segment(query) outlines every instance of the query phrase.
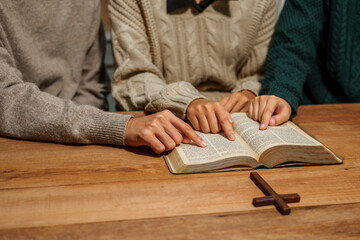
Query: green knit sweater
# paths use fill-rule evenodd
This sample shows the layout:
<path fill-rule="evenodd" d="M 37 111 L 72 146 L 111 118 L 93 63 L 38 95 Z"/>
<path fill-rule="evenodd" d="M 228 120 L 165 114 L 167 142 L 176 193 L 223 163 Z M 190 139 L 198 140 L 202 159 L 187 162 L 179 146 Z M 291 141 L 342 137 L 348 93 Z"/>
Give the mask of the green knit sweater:
<path fill-rule="evenodd" d="M 265 66 L 265 77 L 260 95 L 276 95 L 286 100 L 292 107 L 292 116 L 296 115 L 299 104 L 320 104 L 350 102 L 360 102 L 360 0 L 287 0 L 277 25 L 270 47 Z"/>

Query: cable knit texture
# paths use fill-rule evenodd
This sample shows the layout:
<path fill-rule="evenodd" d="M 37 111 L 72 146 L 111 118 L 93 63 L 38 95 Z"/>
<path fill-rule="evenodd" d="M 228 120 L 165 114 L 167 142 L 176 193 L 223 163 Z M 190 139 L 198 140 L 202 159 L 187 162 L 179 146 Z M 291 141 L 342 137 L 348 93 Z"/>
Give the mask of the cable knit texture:
<path fill-rule="evenodd" d="M 165 0 L 110 0 L 109 9 L 112 27 L 114 55 L 118 66 L 112 84 L 112 92 L 122 109 L 127 110 L 145 109 L 146 111 L 153 112 L 169 109 L 181 118 L 185 118 L 186 108 L 194 99 L 202 97 L 218 100 L 220 96 L 245 89 L 258 93 L 266 54 L 276 20 L 276 9 L 275 0 L 216 1 L 201 13 L 197 12 L 192 5 L 167 13 Z"/>
<path fill-rule="evenodd" d="M 100 0 L 65 0 L 61 1 L 11 0 L 0 0 L 0 135 L 4 136 L 38 140 L 71 143 L 80 143 L 115 144 L 124 145 L 124 132 L 129 116 L 104 112 L 98 108 L 105 108 L 106 96 L 109 91 L 109 85 L 102 62 L 105 43 L 100 21 Z"/>
<path fill-rule="evenodd" d="M 360 102 L 360 26 L 359 22 L 360 16 L 360 0 L 323 0 L 319 1 L 307 0 L 287 0 L 283 9 L 272 40 L 266 62 L 265 77 L 261 94 L 276 95 L 288 101 L 293 110 L 292 116 L 296 115 L 299 104 L 323 104 L 349 102 Z"/>

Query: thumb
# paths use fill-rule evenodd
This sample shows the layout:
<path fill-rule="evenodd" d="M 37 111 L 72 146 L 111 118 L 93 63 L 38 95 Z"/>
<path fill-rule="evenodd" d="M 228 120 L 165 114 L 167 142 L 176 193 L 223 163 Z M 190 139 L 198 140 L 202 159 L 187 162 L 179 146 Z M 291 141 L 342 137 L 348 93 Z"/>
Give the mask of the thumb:
<path fill-rule="evenodd" d="M 280 125 L 290 119 L 290 115 L 286 109 L 282 108 L 280 108 L 275 111 L 275 115 L 272 116 L 270 120 L 269 125 L 272 126 Z"/>

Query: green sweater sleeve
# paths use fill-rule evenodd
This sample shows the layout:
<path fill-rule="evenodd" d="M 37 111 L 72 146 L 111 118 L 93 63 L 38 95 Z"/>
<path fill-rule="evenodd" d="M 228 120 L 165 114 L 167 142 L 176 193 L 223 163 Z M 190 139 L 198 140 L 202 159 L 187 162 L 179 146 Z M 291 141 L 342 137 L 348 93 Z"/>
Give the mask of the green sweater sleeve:
<path fill-rule="evenodd" d="M 297 114 L 297 109 L 301 101 L 303 86 L 310 73 L 311 67 L 315 62 L 318 47 L 325 17 L 326 0 L 317 1 L 311 0 L 287 0 L 276 27 L 275 32 L 269 50 L 265 66 L 265 77 L 260 95 L 275 95 L 284 99 L 292 106 L 292 118 Z"/>

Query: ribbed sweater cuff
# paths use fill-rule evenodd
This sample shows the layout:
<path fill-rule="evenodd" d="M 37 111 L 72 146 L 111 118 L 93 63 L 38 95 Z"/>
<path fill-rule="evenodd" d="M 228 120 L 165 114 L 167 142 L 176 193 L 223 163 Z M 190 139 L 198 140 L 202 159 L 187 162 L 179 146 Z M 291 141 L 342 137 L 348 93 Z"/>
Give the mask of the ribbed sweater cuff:
<path fill-rule="evenodd" d="M 184 120 L 187 120 L 187 114 L 186 116 L 187 109 L 191 102 L 192 102 L 197 99 L 201 98 L 205 98 L 206 100 L 206 97 L 201 94 L 197 94 L 195 95 L 183 96 L 175 101 L 174 102 L 173 107 L 169 109 L 175 114 L 175 115 Z"/>
<path fill-rule="evenodd" d="M 258 95 L 261 87 L 261 85 L 259 81 L 259 76 L 248 77 L 244 82 L 244 80 L 240 83 L 231 91 L 232 93 L 237 92 L 244 90 L 248 90 L 252 91 L 256 95 Z"/>
<path fill-rule="evenodd" d="M 129 120 L 133 116 L 129 115 L 120 114 L 105 112 L 100 112 L 94 116 L 93 121 L 89 125 L 89 132 L 92 143 L 97 144 L 118 145 L 125 146 L 125 132 L 127 124 Z"/>
<path fill-rule="evenodd" d="M 171 111 L 177 116 L 185 120 L 186 118 L 186 111 L 190 103 L 194 100 L 200 98 L 207 98 L 204 96 L 192 86 L 188 83 L 182 82 L 177 83 L 169 84 L 160 94 L 153 96 L 155 97 L 151 100 L 151 104 L 144 110 L 151 112 L 158 112 L 166 109 Z"/>

